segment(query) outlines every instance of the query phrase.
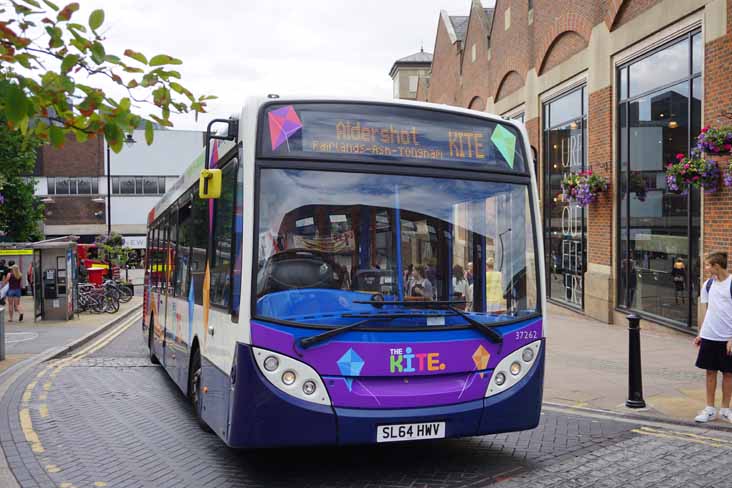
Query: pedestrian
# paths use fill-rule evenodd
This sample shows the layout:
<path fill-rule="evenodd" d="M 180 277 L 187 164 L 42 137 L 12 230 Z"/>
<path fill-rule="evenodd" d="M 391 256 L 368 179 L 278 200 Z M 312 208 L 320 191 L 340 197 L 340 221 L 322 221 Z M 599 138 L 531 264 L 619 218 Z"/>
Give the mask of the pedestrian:
<path fill-rule="evenodd" d="M 732 422 L 732 414 L 729 409 L 732 396 L 732 276 L 727 270 L 728 257 L 726 253 L 717 252 L 708 255 L 705 261 L 705 271 L 713 276 L 702 288 L 700 302 L 708 305 L 699 335 L 694 339 L 694 344 L 699 348 L 696 367 L 706 370 L 706 406 L 695 418 L 695 422 L 707 422 L 716 418 L 715 397 L 718 373 L 722 371 L 722 403 L 719 415 L 722 419 Z"/>
<path fill-rule="evenodd" d="M 456 300 L 463 301 L 463 300 L 467 301 L 469 284 L 465 277 L 463 267 L 457 264 L 453 266 L 453 273 L 452 282 L 453 296 Z"/>
<path fill-rule="evenodd" d="M 13 264 L 3 280 L 3 285 L 8 284 L 7 299 L 9 314 L 9 322 L 13 321 L 14 314 L 16 311 L 19 315 L 19 321 L 23 322 L 23 314 L 20 301 L 21 294 L 22 274 L 18 266 Z"/>

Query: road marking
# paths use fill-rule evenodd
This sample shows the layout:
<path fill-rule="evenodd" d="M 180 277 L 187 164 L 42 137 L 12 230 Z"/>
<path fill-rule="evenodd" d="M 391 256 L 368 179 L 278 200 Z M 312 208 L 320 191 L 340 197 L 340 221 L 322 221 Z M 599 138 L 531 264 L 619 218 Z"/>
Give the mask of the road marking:
<path fill-rule="evenodd" d="M 33 340 L 38 338 L 39 334 L 31 332 L 8 332 L 4 335 L 6 335 L 6 344 L 10 344 L 23 342 Z M 15 339 L 8 339 L 9 336 L 15 337 L 16 336 L 21 336 Z"/>
<path fill-rule="evenodd" d="M 689 441 L 703 443 L 710 445 L 714 445 L 714 447 L 723 447 L 732 449 L 732 440 L 727 440 L 719 438 L 696 434 L 696 433 L 667 430 L 656 429 L 644 426 L 643 426 L 633 431 L 643 431 L 642 434 L 662 434 Z"/>
<path fill-rule="evenodd" d="M 47 465 L 46 468 L 47 471 L 51 473 L 56 473 L 62 470 L 56 465 Z"/>
<path fill-rule="evenodd" d="M 49 376 L 49 380 L 43 384 L 43 391 L 39 396 L 39 400 L 46 402 L 48 392 L 52 386 L 52 379 L 63 369 L 70 364 L 77 361 L 107 345 L 130 327 L 138 318 L 133 315 L 110 333 L 89 345 L 70 357 L 48 365 L 36 375 L 36 379 L 27 385 L 22 397 L 22 407 L 19 412 L 19 417 L 22 430 L 26 440 L 31 446 L 32 451 L 36 453 L 43 453 L 45 450 L 38 435 L 34 430 L 29 408 L 34 389 L 37 385 L 37 379 L 43 378 L 48 371 L 54 369 Z M 48 417 L 48 407 L 46 403 L 39 405 L 39 413 L 42 418 Z M 72 483 L 62 483 L 61 486 L 74 487 Z M 48 472 L 57 472 L 61 469 L 54 465 L 48 465 L 57 470 Z M 105 482 L 99 482 L 104 484 L 95 486 L 106 486 Z"/>
<path fill-rule="evenodd" d="M 21 428 L 27 441 L 31 446 L 32 451 L 36 453 L 42 453 L 45 451 L 36 432 L 34 431 L 30 415 L 30 412 L 28 408 L 22 408 L 19 413 Z"/>

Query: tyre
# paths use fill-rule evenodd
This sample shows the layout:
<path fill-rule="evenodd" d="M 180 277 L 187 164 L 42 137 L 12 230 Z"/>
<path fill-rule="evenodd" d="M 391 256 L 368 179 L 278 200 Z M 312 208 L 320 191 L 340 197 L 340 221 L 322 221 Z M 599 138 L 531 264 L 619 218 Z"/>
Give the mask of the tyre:
<path fill-rule="evenodd" d="M 104 308 L 107 313 L 115 313 L 119 311 L 120 303 L 118 297 L 113 295 L 105 295 L 103 300 L 104 302 Z"/>
<path fill-rule="evenodd" d="M 134 293 L 133 294 L 133 290 L 128 286 L 122 285 L 118 287 L 119 293 L 119 298 L 120 302 L 125 303 L 129 302 L 132 298 Z"/>
<path fill-rule="evenodd" d="M 149 335 L 148 339 L 149 355 L 150 362 L 153 364 L 160 364 L 158 359 L 154 352 L 153 345 L 153 341 L 154 337 L 153 336 L 154 332 L 153 317 L 151 314 L 149 325 Z"/>
<path fill-rule="evenodd" d="M 201 386 L 202 378 L 202 371 L 200 355 L 198 350 L 196 348 L 191 360 L 191 366 L 189 372 L 189 395 L 194 415 L 200 427 L 206 432 L 212 433 L 213 432 L 206 422 L 202 418 Z"/>

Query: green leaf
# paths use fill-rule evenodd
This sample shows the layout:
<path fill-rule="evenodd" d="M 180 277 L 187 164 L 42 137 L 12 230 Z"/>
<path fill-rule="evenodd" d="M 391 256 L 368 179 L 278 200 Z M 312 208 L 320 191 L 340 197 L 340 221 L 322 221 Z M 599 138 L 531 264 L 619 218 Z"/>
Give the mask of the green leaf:
<path fill-rule="evenodd" d="M 76 23 L 71 23 L 67 24 L 67 29 L 74 31 L 80 31 L 86 33 L 86 28 L 84 25 Z"/>
<path fill-rule="evenodd" d="M 150 145 L 153 143 L 154 135 L 154 129 L 153 124 L 152 122 L 148 120 L 145 124 L 145 139 L 147 144 Z"/>
<path fill-rule="evenodd" d="M 18 125 L 22 120 L 28 116 L 28 111 L 29 103 L 23 90 L 17 84 L 10 84 L 5 91 L 5 110 L 8 120 Z"/>
<path fill-rule="evenodd" d="M 89 25 L 91 29 L 95 31 L 103 24 L 105 17 L 104 11 L 102 9 L 98 9 L 93 11 L 90 15 L 89 20 Z"/>
<path fill-rule="evenodd" d="M 182 64 L 182 61 L 167 55 L 155 55 L 150 61 L 149 66 L 159 66 L 169 64 L 174 65 L 178 65 Z"/>
<path fill-rule="evenodd" d="M 74 54 L 70 54 L 65 56 L 62 62 L 61 67 L 61 71 L 65 74 L 69 72 L 79 60 L 81 56 Z"/>
<path fill-rule="evenodd" d="M 86 142 L 88 140 L 89 136 L 86 132 L 79 130 L 74 129 L 76 130 L 73 131 L 76 138 L 77 142 L 82 143 Z"/>
<path fill-rule="evenodd" d="M 119 108 L 124 111 L 129 111 L 131 107 L 131 102 L 129 98 L 125 97 L 119 101 Z"/>
<path fill-rule="evenodd" d="M 55 11 L 59 11 L 59 7 L 55 4 L 53 3 L 49 0 L 44 0 L 44 3 L 50 8 Z"/>
<path fill-rule="evenodd" d="M 33 0 L 22 0 L 23 2 L 32 6 L 36 8 L 41 8 L 41 6 L 37 1 Z"/>
<path fill-rule="evenodd" d="M 65 137 L 64 132 L 59 126 L 51 125 L 49 129 L 49 135 L 51 144 L 56 147 L 61 147 L 64 143 Z"/>
<path fill-rule="evenodd" d="M 91 50 L 91 57 L 94 62 L 98 65 L 100 65 L 104 63 L 106 53 L 105 52 L 104 47 L 101 42 L 96 41 L 92 43 Z"/>
<path fill-rule="evenodd" d="M 143 64 L 148 64 L 146 57 L 142 54 L 138 52 L 134 51 L 130 49 L 127 49 L 124 51 L 124 55 L 133 59 Z"/>
<path fill-rule="evenodd" d="M 33 67 L 30 62 L 31 59 L 35 59 L 35 56 L 25 53 L 15 54 L 15 58 L 18 62 L 22 66 L 27 69 L 33 69 Z"/>
<path fill-rule="evenodd" d="M 106 55 L 105 57 L 105 61 L 110 63 L 113 64 L 118 65 L 123 64 L 121 60 L 118 56 L 114 55 Z"/>

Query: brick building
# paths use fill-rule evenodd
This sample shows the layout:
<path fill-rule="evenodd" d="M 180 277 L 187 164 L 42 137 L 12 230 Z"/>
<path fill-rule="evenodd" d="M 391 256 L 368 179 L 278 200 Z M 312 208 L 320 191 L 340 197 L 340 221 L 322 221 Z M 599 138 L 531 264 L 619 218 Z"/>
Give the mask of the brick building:
<path fill-rule="evenodd" d="M 696 328 L 698 320 L 697 296 L 703 280 L 702 256 L 711 251 L 732 251 L 732 193 L 728 188 L 714 194 L 675 195 L 666 189 L 665 166 L 678 153 L 689 153 L 702 126 L 732 125 L 732 0 L 498 0 L 490 10 L 474 0 L 467 16 L 439 15 L 431 71 L 418 80 L 417 99 L 483 110 L 524 121 L 537 159 L 537 172 L 542 198 L 548 299 L 606 322 L 623 323 L 628 310 L 637 312 L 646 320 L 684 329 Z M 559 199 L 562 174 L 588 168 L 609 178 L 610 190 L 584 210 Z"/>
<path fill-rule="evenodd" d="M 95 237 L 107 232 L 107 202 L 111 201 L 111 230 L 124 236 L 129 247 L 144 248 L 148 212 L 190 163 L 202 152 L 203 133 L 199 131 L 169 130 L 156 130 L 153 145 L 147 146 L 143 130 L 135 130 L 132 135 L 137 143 L 124 147 L 119 154 L 109 153 L 111 173 L 110 183 L 111 199 L 107 200 L 107 146 L 102 139 L 94 138 L 80 144 L 71 136 L 60 149 L 45 144 L 39 151 L 35 173 L 37 180 L 36 193 L 45 203 L 43 231 L 47 238 L 69 235 L 78 235 L 82 243 L 94 242 Z"/>

